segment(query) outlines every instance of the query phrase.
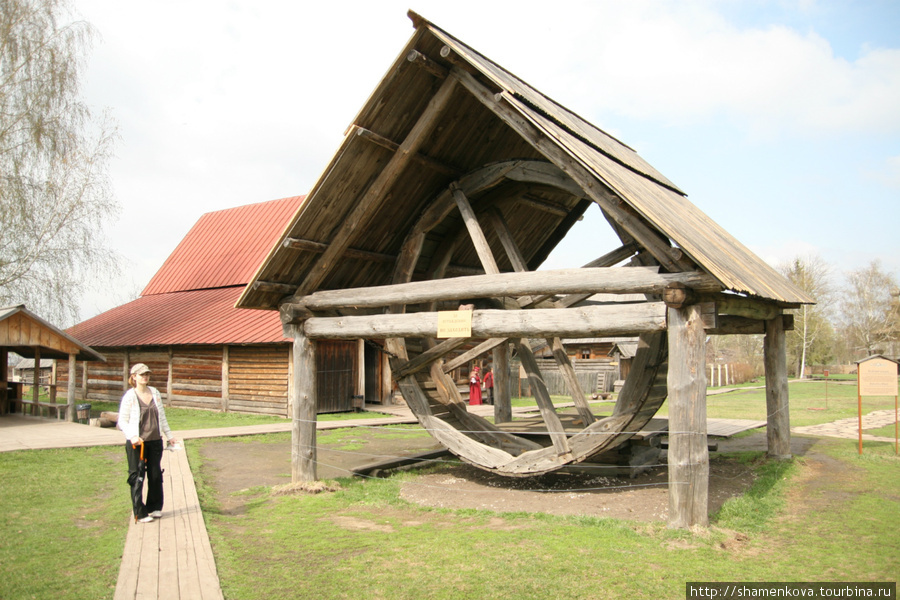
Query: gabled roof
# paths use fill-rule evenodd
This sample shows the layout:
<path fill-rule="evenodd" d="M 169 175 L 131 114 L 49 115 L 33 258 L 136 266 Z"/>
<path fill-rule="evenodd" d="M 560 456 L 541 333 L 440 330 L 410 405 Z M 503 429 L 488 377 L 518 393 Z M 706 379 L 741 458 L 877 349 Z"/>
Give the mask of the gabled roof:
<path fill-rule="evenodd" d="M 142 292 L 142 296 L 178 291 L 208 289 L 247 284 L 281 233 L 284 226 L 297 210 L 303 200 L 303 196 L 296 196 L 207 213 L 202 215 L 164 263 Z"/>
<path fill-rule="evenodd" d="M 468 194 L 473 208 L 481 217 L 498 208 L 529 269 L 535 270 L 593 201 L 601 207 L 625 245 L 636 241 L 662 265 L 696 267 L 713 276 L 727 290 L 788 305 L 813 302 L 809 296 L 797 288 L 689 202 L 680 189 L 640 157 L 633 149 L 571 112 L 432 23 L 411 12 L 416 31 L 353 122 L 344 141 L 310 193 L 304 207 L 288 227 L 285 235 L 299 242 L 292 247 L 279 244 L 273 249 L 238 302 L 240 307 L 275 309 L 291 287 L 301 295 L 321 290 L 392 284 L 394 262 L 421 217 L 434 218 L 422 243 L 413 279 L 427 278 L 440 263 L 443 249 L 459 240 L 463 220 L 452 211 L 428 212 L 450 185 L 492 167 L 522 160 L 526 170 L 539 161 L 553 166 L 576 190 L 513 177 Z M 471 242 L 463 240 L 446 273 L 479 272 L 482 268 Z M 501 272 L 513 270 L 498 236 L 485 228 Z M 407 144 L 423 126 L 430 129 L 410 148 Z M 588 260 L 612 249 L 591 249 Z M 384 177 L 388 167 L 397 167 L 393 177 Z M 396 156 L 410 156 L 409 162 L 395 161 Z"/>
<path fill-rule="evenodd" d="M 208 213 L 200 218 L 150 281 L 138 299 L 100 314 L 69 329 L 70 333 L 98 347 L 125 347 L 167 345 L 244 344 L 285 342 L 278 313 L 241 310 L 234 307 L 240 293 L 304 200 L 303 195 Z"/>
<path fill-rule="evenodd" d="M 78 360 L 105 361 L 103 356 L 89 347 L 86 343 L 59 329 L 31 312 L 23 305 L 0 308 L 0 346 L 3 352 L 14 352 L 24 357 L 34 358 L 36 349 L 40 349 L 40 355 L 45 358 L 65 359 L 74 354 Z"/>

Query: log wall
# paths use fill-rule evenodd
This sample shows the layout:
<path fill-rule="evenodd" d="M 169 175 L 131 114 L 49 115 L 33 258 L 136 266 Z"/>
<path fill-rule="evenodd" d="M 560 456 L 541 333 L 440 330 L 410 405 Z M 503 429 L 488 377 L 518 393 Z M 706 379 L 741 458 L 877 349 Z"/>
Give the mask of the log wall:
<path fill-rule="evenodd" d="M 75 386 L 76 402 L 91 401 L 119 402 L 126 388 L 127 369 L 139 362 L 147 364 L 153 372 L 150 384 L 161 392 L 167 406 L 289 417 L 290 344 L 275 345 L 225 346 L 177 346 L 169 348 L 137 349 L 103 348 L 101 352 L 107 359 L 106 363 L 97 362 L 79 363 L 76 369 Z M 357 393 L 358 363 L 356 342 L 321 341 L 322 351 L 318 368 L 321 373 L 319 413 L 352 410 L 352 396 Z M 67 387 L 69 379 L 69 362 L 60 360 L 57 364 L 57 379 L 60 386 Z M 86 364 L 87 378 L 85 387 L 85 368 Z"/>
<path fill-rule="evenodd" d="M 222 376 L 223 347 L 218 346 L 204 347 L 184 347 L 173 350 L 171 361 L 172 378 L 168 404 L 173 406 L 214 410 L 221 410 L 223 397 Z M 159 383 L 158 377 L 151 378 Z"/>
<path fill-rule="evenodd" d="M 227 410 L 237 412 L 271 414 L 282 416 L 288 416 L 289 348 L 287 344 L 276 346 L 233 346 L 229 348 L 228 375 L 228 403 Z"/>

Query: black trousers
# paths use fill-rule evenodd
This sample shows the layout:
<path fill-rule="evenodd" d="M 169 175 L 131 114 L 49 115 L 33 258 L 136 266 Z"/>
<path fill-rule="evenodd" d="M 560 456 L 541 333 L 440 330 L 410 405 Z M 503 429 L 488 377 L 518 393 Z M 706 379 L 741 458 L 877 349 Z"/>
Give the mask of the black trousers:
<path fill-rule="evenodd" d="M 163 504 L 163 471 L 161 467 L 161 461 L 163 450 L 163 440 L 144 441 L 144 458 L 146 462 L 146 469 L 145 478 L 147 485 L 146 503 L 143 499 L 144 481 L 139 481 L 140 446 L 134 449 L 129 441 L 125 445 L 128 464 L 128 477 L 127 481 L 132 495 L 133 511 L 136 518 L 146 517 L 150 512 L 162 510 Z"/>

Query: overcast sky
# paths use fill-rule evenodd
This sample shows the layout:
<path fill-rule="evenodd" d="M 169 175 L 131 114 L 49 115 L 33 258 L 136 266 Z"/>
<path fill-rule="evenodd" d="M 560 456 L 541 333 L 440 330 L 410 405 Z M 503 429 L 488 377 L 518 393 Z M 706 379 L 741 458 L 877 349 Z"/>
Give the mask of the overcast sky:
<path fill-rule="evenodd" d="M 773 266 L 798 256 L 818 255 L 834 267 L 836 279 L 879 258 L 887 271 L 900 274 L 900 1 L 878 1 L 583 1 L 415 1 L 159 0 L 150 4 L 109 0 L 74 0 L 75 8 L 100 34 L 89 59 L 83 94 L 94 110 L 109 110 L 122 136 L 110 172 L 122 212 L 120 221 L 110 227 L 111 244 L 125 257 L 129 272 L 115 289 L 84 300 L 83 319 L 135 298 L 193 224 L 206 212 L 307 193 L 332 157 L 348 125 L 414 32 L 405 12 L 411 8 L 634 149 L 683 190 L 698 207 Z M 546 267 L 576 267 L 615 247 L 616 240 L 594 207 L 546 263 Z"/>

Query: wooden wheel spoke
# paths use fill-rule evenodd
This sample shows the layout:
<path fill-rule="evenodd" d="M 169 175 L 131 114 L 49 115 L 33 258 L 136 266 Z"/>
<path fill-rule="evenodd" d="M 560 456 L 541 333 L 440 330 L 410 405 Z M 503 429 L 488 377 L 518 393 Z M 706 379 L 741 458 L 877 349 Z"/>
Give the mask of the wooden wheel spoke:
<path fill-rule="evenodd" d="M 556 412 L 531 348 L 528 343 L 521 340 L 515 340 L 521 362 L 531 384 L 541 414 L 554 447 L 560 456 L 571 453 L 563 426 Z"/>

